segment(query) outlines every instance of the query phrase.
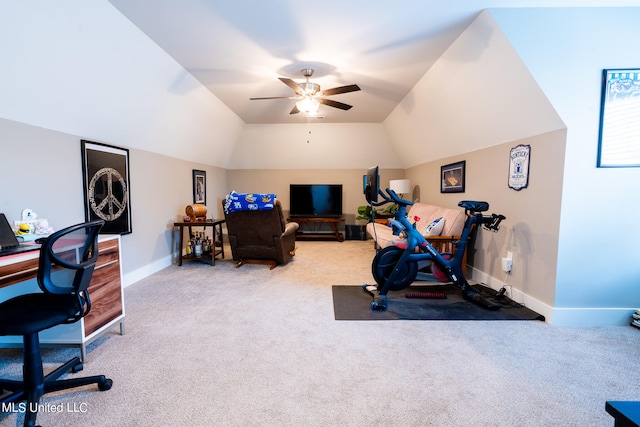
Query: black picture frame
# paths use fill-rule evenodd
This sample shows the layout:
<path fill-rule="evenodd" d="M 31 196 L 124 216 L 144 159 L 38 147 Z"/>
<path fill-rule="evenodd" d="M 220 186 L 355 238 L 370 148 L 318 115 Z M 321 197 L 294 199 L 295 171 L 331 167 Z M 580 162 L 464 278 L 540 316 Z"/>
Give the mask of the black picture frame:
<path fill-rule="evenodd" d="M 604 69 L 602 76 L 602 88 L 598 148 L 597 167 L 640 167 L 640 123 L 638 119 L 640 115 L 640 68 L 632 69 Z"/>
<path fill-rule="evenodd" d="M 81 145 L 85 220 L 90 221 L 100 219 L 104 220 L 105 224 L 101 230 L 101 234 L 127 234 L 132 233 L 129 150 L 111 145 L 81 139 Z"/>
<path fill-rule="evenodd" d="M 440 182 L 441 180 L 441 193 L 461 193 L 465 191 L 466 160 L 442 166 L 441 167 Z"/>
<path fill-rule="evenodd" d="M 193 203 L 206 205 L 206 171 L 198 170 L 193 169 L 192 174 L 193 196 Z"/>

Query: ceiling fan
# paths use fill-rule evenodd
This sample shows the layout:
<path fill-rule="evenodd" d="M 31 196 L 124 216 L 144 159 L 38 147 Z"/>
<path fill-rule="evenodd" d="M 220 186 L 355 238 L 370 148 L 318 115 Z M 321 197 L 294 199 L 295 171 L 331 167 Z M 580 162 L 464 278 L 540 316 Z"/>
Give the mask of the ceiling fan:
<path fill-rule="evenodd" d="M 297 96 L 283 97 L 270 97 L 250 98 L 250 100 L 287 99 L 297 99 L 296 104 L 289 114 L 296 114 L 300 112 L 311 113 L 317 113 L 320 104 L 344 110 L 350 110 L 352 106 L 344 103 L 324 98 L 325 96 L 329 96 L 362 90 L 357 84 L 337 87 L 321 91 L 318 84 L 309 82 L 309 78 L 314 74 L 314 69 L 306 68 L 301 71 L 307 82 L 299 83 L 287 78 L 280 78 L 278 79 L 294 90 Z"/>

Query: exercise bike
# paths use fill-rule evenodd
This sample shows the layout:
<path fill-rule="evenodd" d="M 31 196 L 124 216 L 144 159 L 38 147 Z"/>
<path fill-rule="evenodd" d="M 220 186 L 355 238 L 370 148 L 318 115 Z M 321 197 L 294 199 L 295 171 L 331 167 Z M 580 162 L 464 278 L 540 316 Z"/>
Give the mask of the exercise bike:
<path fill-rule="evenodd" d="M 410 286 L 415 280 L 419 271 L 419 262 L 432 261 L 432 268 L 437 268 L 458 288 L 464 298 L 488 310 L 498 310 L 501 306 L 486 299 L 468 283 L 462 271 L 462 261 L 469 238 L 476 225 L 482 225 L 485 229 L 495 232 L 499 230 L 500 222 L 506 218 L 500 214 L 483 215 L 489 208 L 489 203 L 481 201 L 462 201 L 457 205 L 465 209 L 466 219 L 460 239 L 455 244 L 454 254 L 441 254 L 435 248 L 416 228 L 416 223 L 411 223 L 407 216 L 407 206 L 411 206 L 413 202 L 401 199 L 392 189 L 386 189 L 386 194 L 378 189 L 377 193 L 384 199 L 381 203 L 370 199 L 371 190 L 365 192 L 367 199 L 372 206 L 379 206 L 389 203 L 396 203 L 398 208 L 390 222 L 394 235 L 400 236 L 396 244 L 377 251 L 372 263 L 372 273 L 378 286 L 363 285 L 363 290 L 375 297 L 369 308 L 375 311 L 385 311 L 387 307 L 387 292 L 398 291 Z"/>

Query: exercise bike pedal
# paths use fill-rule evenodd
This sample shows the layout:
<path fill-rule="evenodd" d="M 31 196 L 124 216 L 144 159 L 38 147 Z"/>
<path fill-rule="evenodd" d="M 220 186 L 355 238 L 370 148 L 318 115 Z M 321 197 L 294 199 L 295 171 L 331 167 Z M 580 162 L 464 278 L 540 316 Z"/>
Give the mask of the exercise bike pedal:
<path fill-rule="evenodd" d="M 377 286 L 373 285 L 371 285 L 363 284 L 362 287 L 363 290 L 371 296 L 375 298 L 377 290 L 378 290 Z"/>
<path fill-rule="evenodd" d="M 387 309 L 387 299 L 386 295 L 377 295 L 376 300 L 370 303 L 370 309 L 374 311 L 386 311 Z"/>

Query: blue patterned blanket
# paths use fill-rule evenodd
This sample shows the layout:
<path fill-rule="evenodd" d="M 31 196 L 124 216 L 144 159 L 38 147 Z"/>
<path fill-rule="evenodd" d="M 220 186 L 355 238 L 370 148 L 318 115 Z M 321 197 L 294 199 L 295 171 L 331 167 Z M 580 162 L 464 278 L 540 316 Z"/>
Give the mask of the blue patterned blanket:
<path fill-rule="evenodd" d="M 276 195 L 272 193 L 247 193 L 241 194 L 233 191 L 225 197 L 224 208 L 225 214 L 232 212 L 244 210 L 269 210 L 273 209 Z"/>

